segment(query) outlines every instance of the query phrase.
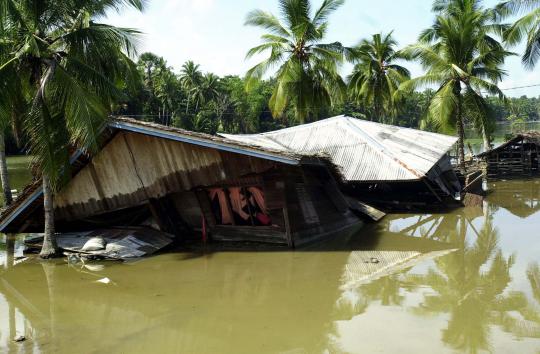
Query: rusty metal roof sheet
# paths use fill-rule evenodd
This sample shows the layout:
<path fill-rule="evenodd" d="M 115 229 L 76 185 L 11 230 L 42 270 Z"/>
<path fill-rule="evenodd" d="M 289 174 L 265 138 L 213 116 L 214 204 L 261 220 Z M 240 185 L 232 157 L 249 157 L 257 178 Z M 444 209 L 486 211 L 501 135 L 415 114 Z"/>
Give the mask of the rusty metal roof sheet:
<path fill-rule="evenodd" d="M 232 140 L 273 150 L 305 155 L 327 155 L 338 168 L 346 181 L 409 181 L 422 179 L 452 147 L 456 143 L 457 138 L 445 135 L 371 122 L 344 116 L 338 116 L 317 122 L 266 133 L 249 135 L 234 135 L 222 134 L 222 136 Z"/>

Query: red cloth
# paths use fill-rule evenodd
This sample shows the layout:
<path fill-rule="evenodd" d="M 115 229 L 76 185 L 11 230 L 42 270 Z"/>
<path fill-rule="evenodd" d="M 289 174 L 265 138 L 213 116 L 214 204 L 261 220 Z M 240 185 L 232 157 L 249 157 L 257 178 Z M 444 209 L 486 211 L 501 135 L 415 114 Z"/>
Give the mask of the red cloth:
<path fill-rule="evenodd" d="M 263 225 L 266 226 L 271 224 L 271 220 L 269 216 L 265 214 L 259 213 L 257 213 L 256 217 L 259 222 Z"/>
<path fill-rule="evenodd" d="M 209 189 L 210 199 L 213 201 L 217 194 L 218 198 L 221 212 L 222 224 L 225 225 L 231 224 L 233 223 L 233 219 L 227 200 L 227 198 L 223 189 L 219 188 Z"/>
<path fill-rule="evenodd" d="M 247 202 L 245 196 L 241 193 L 241 189 L 238 187 L 230 187 L 229 190 L 231 204 L 233 211 L 237 213 L 242 219 L 247 220 L 249 219 L 249 214 L 246 213 L 243 209 L 247 204 Z"/>
<path fill-rule="evenodd" d="M 249 187 L 248 190 L 252 195 L 255 201 L 260 209 L 264 214 L 268 214 L 268 210 L 266 208 L 265 202 L 264 195 L 260 188 L 256 187 Z"/>

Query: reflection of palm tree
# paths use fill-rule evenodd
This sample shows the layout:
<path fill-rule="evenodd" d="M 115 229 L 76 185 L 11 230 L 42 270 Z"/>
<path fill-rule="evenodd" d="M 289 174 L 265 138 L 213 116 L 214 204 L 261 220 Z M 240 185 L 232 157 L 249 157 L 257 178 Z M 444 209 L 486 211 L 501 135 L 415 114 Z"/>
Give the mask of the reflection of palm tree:
<path fill-rule="evenodd" d="M 505 257 L 497 246 L 499 236 L 489 217 L 485 219 L 484 227 L 478 232 L 476 242 L 472 245 L 467 245 L 465 240 L 466 224 L 462 221 L 459 230 L 450 236 L 461 245 L 460 249 L 456 252 L 436 260 L 437 269 L 430 269 L 426 275 L 415 280 L 432 288 L 436 294 L 426 295 L 424 302 L 421 306 L 415 309 L 416 313 L 422 315 L 437 313 L 446 313 L 450 315 L 447 328 L 443 330 L 443 341 L 456 349 L 474 353 L 483 350 L 489 349 L 490 337 L 490 325 L 499 324 L 498 318 L 511 311 L 520 311 L 523 307 L 523 293 L 512 293 L 506 294 L 505 290 L 511 281 L 510 270 L 514 263 L 514 256 Z"/>
<path fill-rule="evenodd" d="M 417 283 L 410 280 L 415 276 L 407 274 L 412 268 L 411 266 L 396 273 L 373 280 L 366 284 L 354 290 L 347 292 L 338 300 L 337 315 L 340 318 L 349 318 L 364 313 L 367 309 L 370 303 L 378 300 L 382 306 L 400 306 L 405 298 L 402 291 L 412 291 L 417 287 Z"/>
<path fill-rule="evenodd" d="M 537 302 L 540 304 L 540 267 L 538 263 L 534 263 L 529 266 L 527 273 L 527 275 L 532 289 L 533 295 Z"/>
<path fill-rule="evenodd" d="M 516 301 L 521 301 L 522 306 L 517 315 L 515 314 L 501 313 L 497 319 L 504 330 L 512 333 L 519 337 L 534 338 L 540 338 L 540 309 L 538 305 L 540 304 L 540 268 L 538 263 L 533 263 L 528 266 L 527 275 L 531 288 L 533 297 L 537 302 L 539 304 L 533 305 L 529 304 L 527 297 L 522 293 L 515 293 Z"/>

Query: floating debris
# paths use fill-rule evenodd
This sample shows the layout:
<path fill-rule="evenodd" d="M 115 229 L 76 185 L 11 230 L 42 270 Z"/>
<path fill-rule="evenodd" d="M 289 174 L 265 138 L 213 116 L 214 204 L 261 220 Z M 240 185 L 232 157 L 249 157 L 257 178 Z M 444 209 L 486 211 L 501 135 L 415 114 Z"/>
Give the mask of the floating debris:
<path fill-rule="evenodd" d="M 13 340 L 15 342 L 22 342 L 26 340 L 26 337 L 22 335 L 18 335 L 14 337 Z"/>
<path fill-rule="evenodd" d="M 111 283 L 111 280 L 109 278 L 105 277 L 105 278 L 100 279 L 96 281 L 96 283 L 109 284 Z"/>
<path fill-rule="evenodd" d="M 112 259 L 119 260 L 137 258 L 150 255 L 170 245 L 173 241 L 173 236 L 169 234 L 149 228 L 143 227 L 132 227 L 130 228 L 106 229 L 88 232 L 70 233 L 63 233 L 56 236 L 58 245 L 62 250 L 67 251 L 66 254 L 69 263 L 79 263 L 83 259 Z M 39 247 L 43 236 L 39 237 L 34 237 L 27 241 L 28 247 Z"/>

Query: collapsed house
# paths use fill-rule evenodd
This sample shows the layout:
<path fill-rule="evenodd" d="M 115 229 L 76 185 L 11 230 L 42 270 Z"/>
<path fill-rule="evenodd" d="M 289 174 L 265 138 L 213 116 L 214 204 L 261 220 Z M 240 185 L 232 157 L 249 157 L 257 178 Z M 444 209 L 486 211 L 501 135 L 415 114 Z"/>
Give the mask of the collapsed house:
<path fill-rule="evenodd" d="M 263 148 L 309 156 L 315 154 L 327 156 L 338 169 L 342 177 L 341 190 L 347 195 L 384 210 L 406 210 L 441 207 L 457 204 L 456 199 L 462 191 L 460 183 L 453 169 L 448 153 L 458 138 L 418 130 L 393 126 L 342 116 L 338 116 L 313 123 L 261 134 L 245 135 L 221 135 L 229 139 Z"/>
<path fill-rule="evenodd" d="M 360 218 L 351 211 L 337 184 L 337 170 L 327 158 L 313 154 L 309 156 L 279 149 L 255 146 L 237 141 L 129 119 L 122 118 L 112 120 L 104 131 L 102 148 L 94 157 L 78 152 L 72 156 L 72 179 L 54 196 L 55 220 L 58 233 L 102 229 L 111 227 L 147 225 L 181 238 L 208 233 L 215 240 L 257 241 L 297 246 L 336 232 L 362 224 Z M 40 181 L 34 181 L 0 217 L 0 231 L 6 233 L 39 232 L 43 230 L 43 195 Z"/>
<path fill-rule="evenodd" d="M 488 178 L 524 177 L 528 176 L 536 175 L 540 172 L 539 165 L 540 161 L 539 157 L 540 149 L 540 132 L 531 131 L 519 134 L 514 137 L 503 144 L 493 149 L 477 155 L 477 158 L 485 162 L 487 169 L 487 174 Z"/>

